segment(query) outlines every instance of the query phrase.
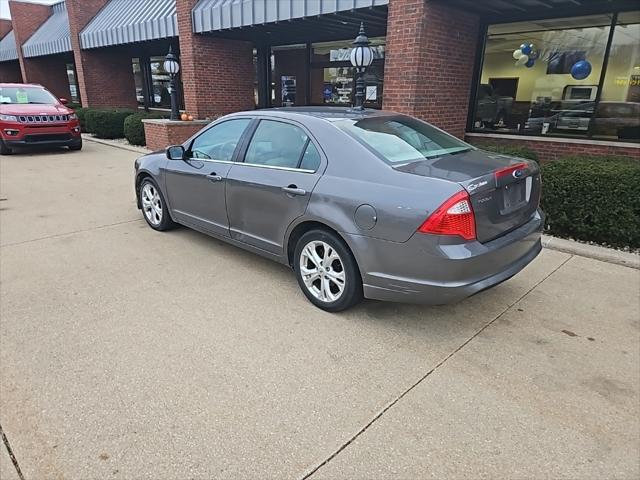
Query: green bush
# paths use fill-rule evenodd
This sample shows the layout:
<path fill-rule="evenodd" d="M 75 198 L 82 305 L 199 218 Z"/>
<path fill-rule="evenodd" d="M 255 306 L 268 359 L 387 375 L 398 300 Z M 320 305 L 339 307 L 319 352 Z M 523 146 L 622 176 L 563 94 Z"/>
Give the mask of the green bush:
<path fill-rule="evenodd" d="M 88 109 L 85 115 L 86 130 L 99 138 L 109 139 L 124 138 L 124 121 L 126 117 L 136 112 L 128 109 Z"/>
<path fill-rule="evenodd" d="M 539 159 L 538 154 L 533 150 L 525 146 L 509 145 L 503 145 L 492 144 L 488 145 L 483 145 L 479 147 L 485 150 L 511 156 L 519 157 L 536 161 L 540 160 Z"/>
<path fill-rule="evenodd" d="M 125 118 L 124 123 L 124 135 L 130 144 L 135 145 L 145 146 L 146 142 L 143 119 L 156 118 L 164 118 L 164 115 L 153 113 L 135 113 Z"/>
<path fill-rule="evenodd" d="M 598 156 L 590 157 L 572 156 L 543 163 L 541 167 L 543 180 L 541 205 L 547 216 L 546 225 L 548 232 L 554 235 L 619 247 L 628 246 L 634 248 L 640 248 L 640 162 L 634 159 L 608 156 Z"/>
<path fill-rule="evenodd" d="M 82 132 L 87 133 L 91 133 L 87 130 L 86 121 L 86 112 L 90 109 L 86 108 L 76 108 L 75 112 L 78 118 Z"/>
<path fill-rule="evenodd" d="M 81 108 L 82 106 L 80 103 L 70 102 L 66 104 L 66 107 L 70 108 L 75 110 Z"/>

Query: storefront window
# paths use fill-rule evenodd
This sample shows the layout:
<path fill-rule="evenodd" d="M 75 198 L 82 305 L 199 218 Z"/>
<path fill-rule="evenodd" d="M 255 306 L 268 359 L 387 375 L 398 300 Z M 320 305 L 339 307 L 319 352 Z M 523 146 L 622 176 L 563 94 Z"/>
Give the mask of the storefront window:
<path fill-rule="evenodd" d="M 350 41 L 316 43 L 312 45 L 310 78 L 311 76 L 311 105 L 326 105 L 347 106 L 352 105 L 355 93 L 355 70 L 351 65 L 349 58 L 352 46 Z M 367 70 L 365 75 L 366 89 L 365 106 L 371 108 L 381 108 L 384 76 L 385 37 L 370 38 L 371 46 L 374 53 L 374 62 Z"/>
<path fill-rule="evenodd" d="M 575 136 L 580 137 L 591 135 L 590 124 L 599 91 L 599 85 L 613 15 L 598 15 L 588 17 L 568 18 L 493 25 L 489 26 L 483 61 L 483 66 L 476 96 L 476 103 L 472 121 L 474 130 L 487 132 L 552 136 Z"/>
<path fill-rule="evenodd" d="M 66 65 L 67 74 L 69 85 L 70 94 L 71 98 L 71 102 L 78 104 L 80 103 L 80 99 L 77 81 L 76 76 L 75 68 L 73 62 Z"/>
<path fill-rule="evenodd" d="M 591 127 L 592 133 L 594 138 L 617 140 L 640 140 L 640 12 L 627 12 L 619 14 L 618 20 L 614 33 L 600 100 L 595 112 Z"/>
<path fill-rule="evenodd" d="M 170 78 L 168 73 L 164 71 L 164 56 L 153 56 L 155 57 L 137 58 L 132 58 L 132 67 L 136 91 L 136 99 L 140 107 L 162 109 L 171 109 Z M 177 78 L 178 90 L 178 97 L 179 105 L 183 105 L 180 77 Z"/>

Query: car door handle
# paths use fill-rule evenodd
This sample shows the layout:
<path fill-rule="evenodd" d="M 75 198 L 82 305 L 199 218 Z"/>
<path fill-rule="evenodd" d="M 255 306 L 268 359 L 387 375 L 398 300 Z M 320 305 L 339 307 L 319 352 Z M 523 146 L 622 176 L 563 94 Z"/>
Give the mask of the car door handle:
<path fill-rule="evenodd" d="M 306 195 L 307 192 L 303 189 L 298 188 L 296 185 L 290 185 L 286 187 L 282 187 L 282 189 L 287 195 L 294 196 L 302 196 Z"/>
<path fill-rule="evenodd" d="M 212 182 L 219 182 L 223 180 L 223 177 L 220 175 L 218 175 L 214 172 L 209 175 L 207 175 L 207 179 Z"/>

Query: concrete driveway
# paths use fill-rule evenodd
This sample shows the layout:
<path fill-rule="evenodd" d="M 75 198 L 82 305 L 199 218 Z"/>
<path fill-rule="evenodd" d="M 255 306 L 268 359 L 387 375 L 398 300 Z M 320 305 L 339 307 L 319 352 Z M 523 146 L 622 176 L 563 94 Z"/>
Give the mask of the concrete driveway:
<path fill-rule="evenodd" d="M 516 278 L 453 307 L 427 307 L 366 302 L 352 311 L 333 316 L 312 307 L 299 291 L 293 274 L 285 268 L 187 229 L 158 234 L 147 227 L 135 207 L 132 180 L 134 153 L 88 142 L 82 152 L 56 152 L 14 155 L 0 159 L 0 296 L 0 425 L 25 479 L 146 479 L 263 478 L 275 479 L 472 478 L 638 478 L 640 474 L 640 271 L 548 250 Z M 0 444 L 0 479 L 19 478 L 5 446 Z"/>

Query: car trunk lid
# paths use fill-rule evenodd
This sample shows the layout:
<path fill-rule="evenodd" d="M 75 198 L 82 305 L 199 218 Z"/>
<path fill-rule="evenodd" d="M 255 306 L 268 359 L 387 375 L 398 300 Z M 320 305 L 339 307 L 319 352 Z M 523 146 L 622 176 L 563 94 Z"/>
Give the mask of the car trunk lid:
<path fill-rule="evenodd" d="M 527 222 L 535 212 L 538 206 L 541 188 L 540 171 L 536 162 L 497 154 L 492 154 L 476 150 L 469 151 L 415 162 L 394 167 L 398 171 L 448 180 L 460 184 L 469 194 L 475 217 L 477 239 L 481 242 L 488 242 L 511 231 Z"/>

